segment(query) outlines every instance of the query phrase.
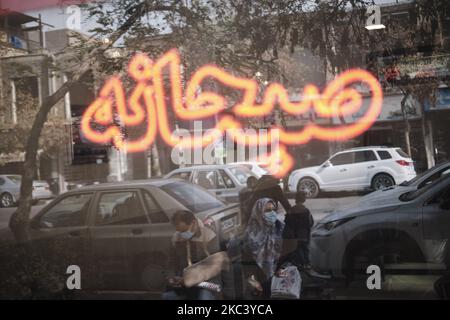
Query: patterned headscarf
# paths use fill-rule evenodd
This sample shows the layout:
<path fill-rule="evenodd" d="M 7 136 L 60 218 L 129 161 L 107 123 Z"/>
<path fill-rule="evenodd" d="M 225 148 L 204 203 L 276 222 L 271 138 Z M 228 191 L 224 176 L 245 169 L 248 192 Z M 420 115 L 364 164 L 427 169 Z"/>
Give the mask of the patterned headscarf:
<path fill-rule="evenodd" d="M 271 277 L 275 273 L 276 265 L 281 253 L 282 245 L 282 232 L 284 227 L 284 223 L 278 219 L 274 225 L 267 224 L 262 217 L 265 206 L 269 203 L 273 203 L 276 209 L 276 205 L 275 201 L 269 198 L 262 198 L 257 200 L 254 206 L 246 229 L 245 229 L 243 241 L 245 250 L 250 253 L 257 264 L 264 272 L 267 277 Z"/>

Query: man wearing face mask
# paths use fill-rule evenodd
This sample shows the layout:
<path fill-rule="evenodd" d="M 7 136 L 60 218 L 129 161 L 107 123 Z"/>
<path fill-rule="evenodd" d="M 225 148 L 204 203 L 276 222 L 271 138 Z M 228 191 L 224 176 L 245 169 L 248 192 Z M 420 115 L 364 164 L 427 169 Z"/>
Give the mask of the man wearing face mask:
<path fill-rule="evenodd" d="M 162 298 L 166 300 L 192 299 L 205 300 L 215 299 L 213 292 L 207 289 L 197 287 L 185 288 L 182 275 L 185 268 L 202 260 L 211 254 L 219 251 L 219 246 L 216 235 L 212 230 L 204 226 L 202 222 L 189 211 L 177 211 L 172 218 L 172 223 L 175 227 L 176 231 L 172 238 L 173 248 L 171 258 L 171 266 L 173 266 L 174 275 L 168 278 L 168 290 L 163 293 Z"/>

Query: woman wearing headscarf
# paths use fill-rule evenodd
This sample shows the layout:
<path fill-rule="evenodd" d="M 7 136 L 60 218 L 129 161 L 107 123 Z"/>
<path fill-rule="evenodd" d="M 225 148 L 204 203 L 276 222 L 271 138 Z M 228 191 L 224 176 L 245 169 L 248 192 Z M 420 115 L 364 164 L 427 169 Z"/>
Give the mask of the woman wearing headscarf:
<path fill-rule="evenodd" d="M 287 198 L 284 194 L 279 184 L 279 180 L 278 180 L 271 175 L 263 175 L 256 183 L 252 189 L 252 194 L 246 203 L 247 203 L 247 213 L 250 213 L 254 207 L 256 202 L 260 199 L 264 198 L 268 198 L 273 199 L 274 203 L 278 206 L 278 202 L 282 205 L 286 212 L 286 213 L 290 211 L 291 206 Z M 243 225 L 246 226 L 249 218 L 248 215 L 243 215 L 242 220 Z"/>
<path fill-rule="evenodd" d="M 284 223 L 278 219 L 277 208 L 276 202 L 269 198 L 262 198 L 256 201 L 243 236 L 242 264 L 244 279 L 244 297 L 249 298 L 270 298 L 270 285 L 272 276 L 275 274 L 282 247 L 282 235 Z"/>

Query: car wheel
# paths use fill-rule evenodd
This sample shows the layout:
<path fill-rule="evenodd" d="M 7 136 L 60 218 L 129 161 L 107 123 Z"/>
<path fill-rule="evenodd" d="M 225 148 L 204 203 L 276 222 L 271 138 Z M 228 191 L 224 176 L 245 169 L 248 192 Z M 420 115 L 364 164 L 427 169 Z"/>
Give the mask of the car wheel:
<path fill-rule="evenodd" d="M 141 289 L 149 291 L 156 291 L 161 292 L 166 285 L 166 280 L 167 276 L 166 269 L 161 265 L 156 264 L 154 261 L 147 260 L 146 262 L 142 264 L 139 273 L 138 271 L 139 279 L 138 279 Z"/>
<path fill-rule="evenodd" d="M 14 200 L 11 194 L 7 192 L 6 192 L 0 195 L 0 206 L 3 207 L 12 207 L 14 204 Z"/>
<path fill-rule="evenodd" d="M 394 180 L 390 175 L 386 174 L 378 174 L 373 178 L 372 185 L 372 189 L 377 190 L 379 190 L 395 185 L 395 181 Z"/>
<path fill-rule="evenodd" d="M 300 181 L 297 188 L 298 191 L 303 191 L 305 194 L 307 198 L 313 198 L 317 197 L 320 191 L 319 187 L 317 183 L 314 179 L 310 178 L 305 178 L 301 180 Z"/>
<path fill-rule="evenodd" d="M 360 250 L 349 256 L 347 262 L 347 268 L 346 273 L 348 283 L 352 280 L 358 280 L 360 275 L 364 281 L 367 277 L 366 271 L 368 266 L 375 265 L 379 267 L 381 272 L 382 282 L 385 279 L 386 267 L 391 264 L 401 264 L 407 262 L 418 262 L 423 260 L 418 253 L 413 250 L 408 250 L 408 244 L 397 242 L 390 243 L 386 243 L 369 247 L 369 248 Z"/>

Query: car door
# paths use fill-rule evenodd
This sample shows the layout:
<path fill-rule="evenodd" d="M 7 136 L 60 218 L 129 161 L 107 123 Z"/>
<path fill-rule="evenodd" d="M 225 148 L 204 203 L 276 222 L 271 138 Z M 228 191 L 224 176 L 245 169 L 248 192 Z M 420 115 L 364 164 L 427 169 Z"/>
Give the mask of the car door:
<path fill-rule="evenodd" d="M 345 190 L 351 187 L 351 180 L 354 175 L 351 169 L 354 162 L 354 152 L 344 152 L 336 155 L 329 160 L 328 165 L 324 165 L 319 168 L 317 172 L 321 178 L 323 182 L 323 187 L 329 190 Z"/>
<path fill-rule="evenodd" d="M 423 222 L 423 231 L 424 245 L 427 261 L 432 262 L 444 262 L 440 260 L 445 257 L 441 254 L 443 249 L 448 250 L 450 235 L 450 185 L 448 182 L 444 187 L 439 190 L 424 203 L 422 216 Z"/>
<path fill-rule="evenodd" d="M 59 198 L 46 207 L 31 220 L 30 229 L 30 236 L 33 241 L 33 245 L 39 246 L 46 252 L 50 252 L 58 255 L 58 261 L 64 264 L 71 265 L 78 265 L 84 274 L 87 269 L 89 258 L 88 216 L 94 197 L 94 192 L 86 192 L 66 195 Z"/>
<path fill-rule="evenodd" d="M 151 187 L 142 191 L 143 197 L 150 221 L 150 240 L 147 246 L 147 251 L 145 255 L 141 255 L 142 259 L 137 263 L 143 267 L 138 271 L 142 273 L 141 278 L 146 288 L 161 289 L 166 283 L 166 279 L 170 271 L 169 269 L 174 266 L 169 265 L 170 259 L 170 254 L 172 250 L 172 237 L 176 230 L 170 222 L 170 218 L 179 210 L 187 210 L 166 193 L 155 187 Z"/>
<path fill-rule="evenodd" d="M 92 264 L 96 266 L 104 277 L 105 284 L 123 285 L 127 284 L 116 280 L 120 279 L 129 280 L 123 277 L 132 275 L 133 271 L 133 258 L 141 252 L 145 252 L 148 248 L 150 236 L 150 226 L 149 221 L 139 189 L 123 189 L 121 190 L 111 190 L 98 192 L 96 199 L 90 221 L 90 231 L 92 251 Z"/>
<path fill-rule="evenodd" d="M 371 178 L 373 174 L 376 169 L 378 163 L 378 159 L 373 150 L 364 150 L 362 151 L 356 151 L 355 154 L 354 163 L 351 168 L 351 176 L 349 177 L 349 181 L 350 185 L 356 188 L 365 188 L 370 186 L 371 182 Z"/>

